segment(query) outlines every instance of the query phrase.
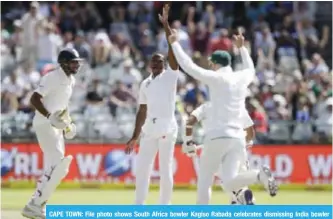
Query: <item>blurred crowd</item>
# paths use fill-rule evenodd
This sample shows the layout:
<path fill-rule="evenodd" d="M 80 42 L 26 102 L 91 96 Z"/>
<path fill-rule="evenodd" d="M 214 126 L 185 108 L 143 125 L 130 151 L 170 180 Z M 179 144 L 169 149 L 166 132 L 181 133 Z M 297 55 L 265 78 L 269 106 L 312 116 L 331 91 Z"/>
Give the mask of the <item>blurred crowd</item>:
<path fill-rule="evenodd" d="M 164 31 L 158 22 L 157 14 L 161 12 L 162 2 L 10 2 L 2 3 L 1 16 L 1 128 L 3 140 L 14 140 L 21 137 L 28 138 L 34 136 L 31 127 L 31 121 L 34 111 L 29 102 L 29 97 L 42 76 L 57 66 L 56 62 L 58 52 L 65 47 L 75 48 L 85 60 L 77 79 L 70 108 L 71 114 L 78 127 L 78 139 L 83 140 L 102 139 L 106 141 L 123 141 L 130 137 L 134 126 L 138 89 L 141 81 L 149 75 L 149 58 L 156 51 L 167 55 L 168 46 Z M 220 49 L 229 51 L 233 55 L 234 69 L 241 69 L 241 61 L 237 49 L 233 46 L 232 35 L 239 32 L 243 33 L 257 69 L 256 80 L 249 86 L 246 106 L 255 124 L 257 143 L 324 143 L 330 141 L 332 132 L 332 2 L 174 2 L 171 7 L 170 23 L 178 32 L 181 45 L 199 66 L 207 67 L 207 56 L 213 51 Z M 182 73 L 178 83 L 177 115 L 180 123 L 197 107 L 209 99 L 209 92 L 205 86 Z M 202 137 L 202 129 L 198 127 L 196 133 L 198 142 Z"/>

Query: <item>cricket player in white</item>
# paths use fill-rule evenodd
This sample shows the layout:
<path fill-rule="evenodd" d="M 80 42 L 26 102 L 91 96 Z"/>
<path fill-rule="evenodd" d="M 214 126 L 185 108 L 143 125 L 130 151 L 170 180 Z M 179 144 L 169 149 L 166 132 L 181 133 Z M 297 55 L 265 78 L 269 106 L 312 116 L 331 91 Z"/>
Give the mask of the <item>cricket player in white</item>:
<path fill-rule="evenodd" d="M 190 157 L 196 156 L 196 148 L 194 147 L 195 143 L 194 143 L 192 134 L 193 132 L 193 126 L 200 121 L 205 132 L 207 117 L 207 112 L 211 105 L 208 101 L 207 103 L 201 105 L 192 112 L 186 123 L 186 127 L 184 141 L 185 142 L 182 146 L 183 152 Z M 254 205 L 254 200 L 253 193 L 248 187 L 244 187 L 239 191 L 234 191 L 229 194 L 231 204 L 237 204 Z M 244 110 L 242 118 L 242 123 L 244 130 L 246 133 L 246 139 L 247 147 L 251 147 L 253 141 L 254 135 L 254 131 L 253 124 L 254 124 L 245 108 Z M 241 167 L 240 171 L 246 171 L 248 168 L 248 161 L 246 161 Z M 219 176 L 220 180 L 224 180 L 220 177 L 222 168 L 220 163 L 219 171 L 218 169 L 217 174 Z M 221 184 L 222 189 L 224 184 Z M 192 143 L 189 145 L 187 144 Z"/>
<path fill-rule="evenodd" d="M 177 35 L 174 30 L 168 39 L 178 63 L 185 72 L 196 79 L 207 84 L 209 88 L 212 107 L 209 110 L 207 121 L 206 135 L 203 152 L 200 159 L 199 169 L 197 199 L 197 204 L 208 204 L 211 196 L 210 188 L 213 182 L 214 173 L 216 172 L 222 159 L 222 167 L 221 176 L 223 180 L 223 186 L 227 192 L 237 191 L 244 187 L 258 182 L 262 183 L 271 196 L 275 196 L 277 191 L 277 183 L 269 168 L 265 166 L 260 170 L 249 170 L 245 172 L 239 172 L 240 167 L 246 160 L 245 151 L 245 135 L 241 122 L 242 112 L 245 107 L 245 99 L 248 85 L 253 81 L 255 73 L 254 64 L 247 50 L 244 45 L 244 37 L 240 35 L 234 36 L 236 45 L 240 51 L 243 64 L 244 70 L 233 72 L 231 66 L 231 58 L 230 54 L 224 51 L 216 51 L 212 54 L 210 64 L 211 70 L 204 69 L 194 64 L 190 57 L 184 52 L 177 40 Z"/>
<path fill-rule="evenodd" d="M 159 54 L 153 54 L 150 65 L 152 72 L 150 76 L 141 83 L 139 94 L 139 108 L 136 119 L 135 129 L 132 138 L 127 144 L 126 152 L 130 154 L 139 137 L 142 130 L 136 164 L 136 193 L 135 204 L 143 205 L 148 194 L 149 189 L 150 177 L 154 162 L 157 152 L 159 151 L 160 194 L 159 203 L 163 205 L 170 204 L 173 187 L 173 166 L 174 148 L 178 132 L 177 122 L 175 116 L 176 94 L 177 82 L 179 73 L 178 70 L 178 65 L 174 57 L 171 49 L 169 49 L 168 57 L 170 67 L 165 70 L 165 61 L 163 55 Z M 163 16 L 159 15 L 161 23 L 163 24 L 167 37 L 171 34 L 171 29 L 166 21 L 169 8 L 163 7 Z"/>
<path fill-rule="evenodd" d="M 77 51 L 73 49 L 65 49 L 60 52 L 58 56 L 58 62 L 60 67 L 48 73 L 42 78 L 39 86 L 32 95 L 30 102 L 35 107 L 36 111 L 33 121 L 33 127 L 36 133 L 37 139 L 43 153 L 44 165 L 44 172 L 37 184 L 36 191 L 31 199 L 22 211 L 22 215 L 28 218 L 35 219 L 46 218 L 45 211 L 45 205 L 63 178 L 67 175 L 70 164 L 72 160 L 72 156 L 65 156 L 65 152 L 64 137 L 70 139 L 74 137 L 76 133 L 76 127 L 72 122 L 69 115 L 68 108 L 69 102 L 75 82 L 74 76 L 79 70 L 81 60 Z"/>

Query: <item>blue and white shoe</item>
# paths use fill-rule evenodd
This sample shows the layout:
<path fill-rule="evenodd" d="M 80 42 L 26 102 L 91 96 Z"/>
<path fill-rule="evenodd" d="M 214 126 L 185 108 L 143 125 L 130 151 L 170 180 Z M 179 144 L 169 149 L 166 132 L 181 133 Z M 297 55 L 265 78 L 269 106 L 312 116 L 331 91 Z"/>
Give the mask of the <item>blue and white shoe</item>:
<path fill-rule="evenodd" d="M 237 199 L 237 203 L 241 205 L 254 205 L 255 201 L 253 193 L 250 189 L 242 189 L 240 190 L 236 193 L 234 193 Z"/>
<path fill-rule="evenodd" d="M 254 205 L 254 198 L 253 193 L 250 189 L 246 189 L 248 190 L 245 190 L 243 194 L 244 198 L 245 205 Z"/>

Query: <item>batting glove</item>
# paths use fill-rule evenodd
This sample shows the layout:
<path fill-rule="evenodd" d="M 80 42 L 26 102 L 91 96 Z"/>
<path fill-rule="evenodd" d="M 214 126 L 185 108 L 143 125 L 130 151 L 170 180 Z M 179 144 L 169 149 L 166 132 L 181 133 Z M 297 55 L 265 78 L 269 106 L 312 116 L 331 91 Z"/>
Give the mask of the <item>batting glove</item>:
<path fill-rule="evenodd" d="M 62 118 L 65 112 L 65 110 L 61 110 L 57 111 L 51 114 L 47 117 L 49 120 L 52 126 L 58 129 L 63 129 L 67 127 L 68 126 L 68 122 L 67 124 L 66 121 Z"/>
<path fill-rule="evenodd" d="M 76 135 L 76 127 L 74 123 L 72 123 L 68 125 L 64 130 L 64 137 L 67 139 L 73 139 Z"/>
<path fill-rule="evenodd" d="M 184 139 L 184 143 L 182 145 L 182 152 L 188 156 L 188 157 L 192 157 L 196 156 L 196 145 L 194 141 L 193 141 L 191 136 L 185 136 Z"/>

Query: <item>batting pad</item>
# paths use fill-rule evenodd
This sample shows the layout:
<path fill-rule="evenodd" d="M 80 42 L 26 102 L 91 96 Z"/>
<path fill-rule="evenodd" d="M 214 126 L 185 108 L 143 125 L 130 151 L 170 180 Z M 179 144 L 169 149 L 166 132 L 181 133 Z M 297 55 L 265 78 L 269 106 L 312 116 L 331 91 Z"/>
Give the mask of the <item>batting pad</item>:
<path fill-rule="evenodd" d="M 47 201 L 60 183 L 62 179 L 66 176 L 69 170 L 69 167 L 72 161 L 73 157 L 71 155 L 64 157 L 58 165 L 57 165 L 51 170 L 49 175 L 45 174 L 45 178 L 42 182 L 42 184 L 39 191 L 40 191 L 40 196 L 35 199 L 36 204 L 42 204 Z"/>

